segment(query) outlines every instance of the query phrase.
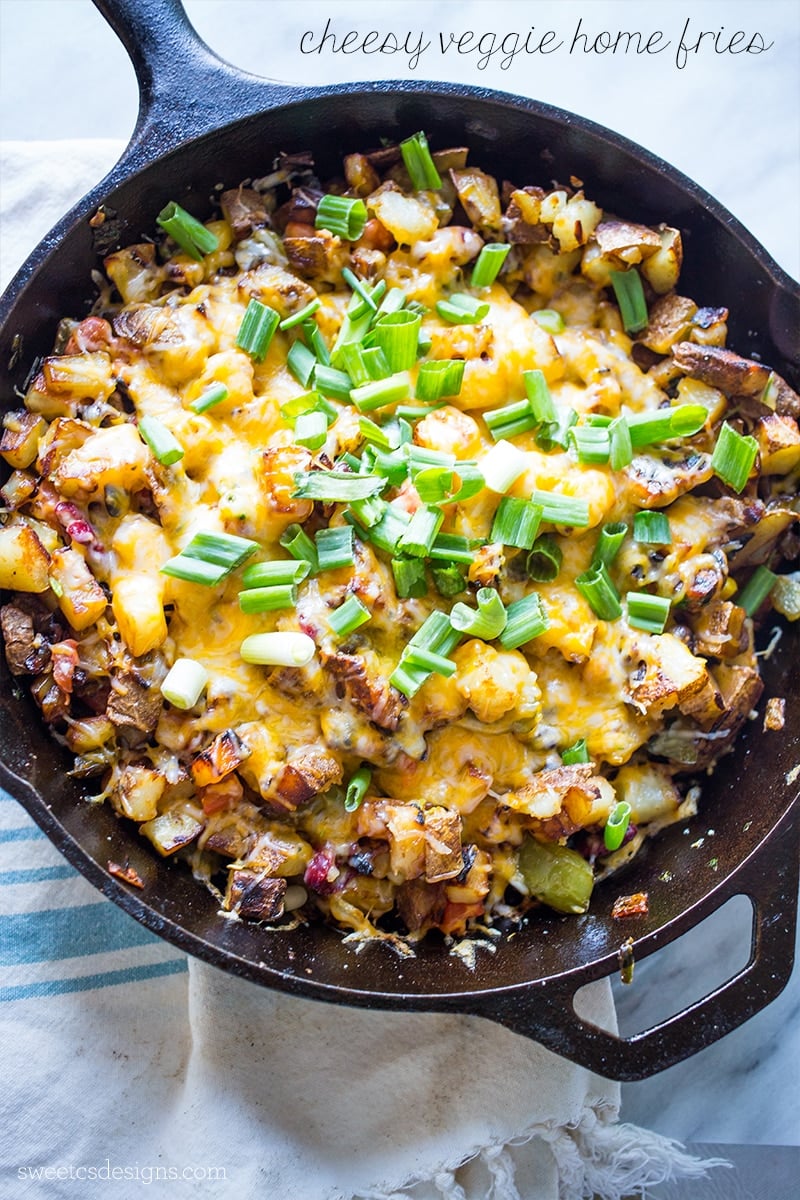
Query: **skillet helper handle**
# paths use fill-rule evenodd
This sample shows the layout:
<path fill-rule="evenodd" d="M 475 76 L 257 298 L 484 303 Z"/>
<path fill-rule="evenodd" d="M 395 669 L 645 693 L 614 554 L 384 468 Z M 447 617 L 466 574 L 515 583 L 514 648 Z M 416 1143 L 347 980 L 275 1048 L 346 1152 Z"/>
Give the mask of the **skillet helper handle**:
<path fill-rule="evenodd" d="M 509 993 L 484 1001 L 476 1011 L 609 1079 L 624 1081 L 641 1080 L 678 1063 L 717 1041 L 766 1007 L 784 988 L 792 974 L 798 901 L 798 868 L 800 864 L 800 806 L 796 803 L 770 837 L 772 856 L 757 852 L 715 893 L 715 909 L 735 895 L 744 894 L 752 901 L 753 917 L 750 959 L 744 968 L 715 990 L 667 1020 L 625 1039 L 580 1019 L 574 1008 L 575 987 L 569 983 L 549 983 L 540 991 Z M 629 926 L 621 923 L 621 943 Z M 635 922 L 630 922 L 630 933 L 635 937 Z"/>
<path fill-rule="evenodd" d="M 135 71 L 139 87 L 140 103 L 137 124 L 122 160 L 128 170 L 143 166 L 183 142 L 207 133 L 221 124 L 284 104 L 294 89 L 241 71 L 216 55 L 193 29 L 180 0 L 92 0 L 125 47 Z"/>

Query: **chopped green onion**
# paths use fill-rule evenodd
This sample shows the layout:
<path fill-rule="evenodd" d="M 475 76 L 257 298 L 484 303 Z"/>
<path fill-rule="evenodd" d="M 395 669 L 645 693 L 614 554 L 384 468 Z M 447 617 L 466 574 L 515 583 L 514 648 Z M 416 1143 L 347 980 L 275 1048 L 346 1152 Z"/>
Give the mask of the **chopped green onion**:
<path fill-rule="evenodd" d="M 384 479 L 371 475 L 357 475 L 351 472 L 325 470 L 310 472 L 304 475 L 299 473 L 295 476 L 296 488 L 292 498 L 318 500 L 329 502 L 346 502 L 363 499 L 377 494 L 383 489 L 386 483 Z"/>
<path fill-rule="evenodd" d="M 327 229 L 330 233 L 347 241 L 356 241 L 362 236 L 368 215 L 364 200 L 328 194 L 322 196 L 318 204 L 315 219 L 315 229 Z"/>
<path fill-rule="evenodd" d="M 251 297 L 236 337 L 236 346 L 244 350 L 255 362 L 262 362 L 265 358 L 271 342 L 280 320 L 279 314 L 272 308 Z"/>
<path fill-rule="evenodd" d="M 280 538 L 280 545 L 298 561 L 309 565 L 312 574 L 316 574 L 320 568 L 315 544 L 299 524 L 290 524 Z"/>
<path fill-rule="evenodd" d="M 421 318 L 408 310 L 404 310 L 381 316 L 374 325 L 370 340 L 383 351 L 391 373 L 407 370 L 415 364 L 417 357 L 417 347 Z"/>
<path fill-rule="evenodd" d="M 432 566 L 432 573 L 434 584 L 440 595 L 447 598 L 463 593 L 466 588 L 466 582 L 462 573 L 456 565 L 452 564 L 446 567 Z"/>
<path fill-rule="evenodd" d="M 629 333 L 637 333 L 648 325 L 648 312 L 641 279 L 635 267 L 625 271 L 610 271 L 610 277 L 625 331 Z"/>
<path fill-rule="evenodd" d="M 610 450 L 609 460 L 612 470 L 621 470 L 632 462 L 633 456 L 632 440 L 627 420 L 622 415 L 611 421 L 608 427 Z"/>
<path fill-rule="evenodd" d="M 556 410 L 556 420 L 545 422 L 536 437 L 536 445 L 545 452 L 549 452 L 557 448 L 563 450 L 567 450 L 569 430 L 578 421 L 578 413 L 573 409 Z"/>
<path fill-rule="evenodd" d="M 332 528 L 325 528 L 318 531 L 315 538 L 320 571 L 336 569 L 347 566 L 353 566 L 355 562 L 354 532 L 352 526 L 345 525 Z"/>
<path fill-rule="evenodd" d="M 377 474 L 384 477 L 387 482 L 393 486 L 399 486 L 407 477 L 409 473 L 408 460 L 403 446 L 389 453 L 378 450 L 375 454 L 372 470 Z"/>
<path fill-rule="evenodd" d="M 608 568 L 616 557 L 628 531 L 628 526 L 623 522 L 605 523 L 600 532 L 600 536 L 593 555 L 592 562 L 593 567 L 603 564 Z"/>
<path fill-rule="evenodd" d="M 542 507 L 527 500 L 505 496 L 501 500 L 495 515 L 489 541 L 530 550 L 533 546 L 542 516 Z"/>
<path fill-rule="evenodd" d="M 634 516 L 633 533 L 634 540 L 639 543 L 665 545 L 671 544 L 671 534 L 669 520 L 664 512 L 651 510 L 638 511 Z"/>
<path fill-rule="evenodd" d="M 501 644 L 505 650 L 515 649 L 545 632 L 549 626 L 549 621 L 540 597 L 536 592 L 533 592 L 508 606 L 507 611 L 507 623 L 499 638 Z"/>
<path fill-rule="evenodd" d="M 464 603 L 457 603 L 450 612 L 450 621 L 454 628 L 465 634 L 488 641 L 497 638 L 505 629 L 507 622 L 507 612 L 496 588 L 480 588 L 476 597 L 478 607 L 476 611 Z"/>
<path fill-rule="evenodd" d="M 479 466 L 484 478 L 486 487 L 499 494 L 505 494 L 528 467 L 528 460 L 525 454 L 511 443 L 505 440 L 500 440 L 480 459 Z"/>
<path fill-rule="evenodd" d="M 239 593 L 239 606 L 242 612 L 248 614 L 271 611 L 292 607 L 296 604 L 297 594 L 295 585 L 290 583 L 259 587 L 252 587 Z"/>
<path fill-rule="evenodd" d="M 758 567 L 736 597 L 735 603 L 746 611 L 747 616 L 753 617 L 771 592 L 777 579 L 777 575 L 763 565 Z"/>
<path fill-rule="evenodd" d="M 386 292 L 379 306 L 377 315 L 378 317 L 399 311 L 404 307 L 407 298 L 405 292 L 399 288 L 389 288 Z"/>
<path fill-rule="evenodd" d="M 591 607 L 596 616 L 603 620 L 613 620 L 619 617 L 622 611 L 618 593 L 609 575 L 605 563 L 599 562 L 575 578 L 575 586 Z"/>
<path fill-rule="evenodd" d="M 748 480 L 758 452 L 758 443 L 754 437 L 741 435 L 726 421 L 722 426 L 712 455 L 711 464 L 714 473 L 737 492 L 741 492 Z"/>
<path fill-rule="evenodd" d="M 486 411 L 483 415 L 486 424 L 492 436 L 495 441 L 519 435 L 536 427 L 539 423 L 532 411 L 529 400 L 525 400 L 514 402 L 498 409 Z"/>
<path fill-rule="evenodd" d="M 460 503 L 475 495 L 485 487 L 485 479 L 476 462 L 464 460 L 456 463 L 456 473 L 461 483 L 461 487 L 447 499 L 447 503 Z"/>
<path fill-rule="evenodd" d="M 454 562 L 472 563 L 474 556 L 473 544 L 465 537 L 459 535 L 438 533 L 429 552 L 429 557 Z"/>
<path fill-rule="evenodd" d="M 386 505 L 385 509 L 378 521 L 364 533 L 365 538 L 378 548 L 391 555 L 397 555 L 399 541 L 407 529 L 409 524 L 407 516 L 396 508 L 390 505 Z"/>
<path fill-rule="evenodd" d="M 584 415 L 584 422 L 588 425 L 609 429 L 612 423 L 612 418 L 605 414 L 591 412 Z"/>
<path fill-rule="evenodd" d="M 424 562 L 419 558 L 412 558 L 394 557 L 391 562 L 397 594 L 399 598 L 420 598 L 428 593 Z"/>
<path fill-rule="evenodd" d="M 352 776 L 347 786 L 344 802 L 344 810 L 352 813 L 358 809 L 369 788 L 373 774 L 369 767 L 361 766 Z"/>
<path fill-rule="evenodd" d="M 339 357 L 345 345 L 361 343 L 368 333 L 374 314 L 368 306 L 362 304 L 363 312 L 357 316 L 346 311 L 344 319 L 338 333 L 331 352 L 332 361 L 339 366 Z"/>
<path fill-rule="evenodd" d="M 510 244 L 496 243 L 486 243 L 481 250 L 472 272 L 471 281 L 471 286 L 477 288 L 489 286 L 493 284 L 511 248 Z"/>
<path fill-rule="evenodd" d="M 426 401 L 436 401 L 446 397 L 459 395 L 462 386 L 465 364 L 463 359 L 450 359 L 425 362 L 420 365 L 417 378 L 415 392 L 416 398 Z"/>
<path fill-rule="evenodd" d="M 588 501 L 540 489 L 533 489 L 529 498 L 534 503 L 542 507 L 542 520 L 564 526 L 584 527 L 589 525 L 589 506 Z"/>
<path fill-rule="evenodd" d="M 407 372 L 400 372 L 385 379 L 372 382 L 353 389 L 350 395 L 350 399 L 360 412 L 367 412 L 387 406 L 401 400 L 407 399 L 410 393 L 410 381 Z"/>
<path fill-rule="evenodd" d="M 302 387 L 308 388 L 318 363 L 316 357 L 308 347 L 298 340 L 294 342 L 288 353 L 286 362 L 289 370 Z"/>
<path fill-rule="evenodd" d="M 623 843 L 630 822 L 632 810 L 630 805 L 624 801 L 620 801 L 615 807 L 608 818 L 604 830 L 604 844 L 607 851 L 612 852 L 620 848 Z"/>
<path fill-rule="evenodd" d="M 526 559 L 526 571 L 531 581 L 546 583 L 553 582 L 559 574 L 563 558 L 563 553 L 555 538 L 549 534 L 545 534 L 536 539 Z"/>
<path fill-rule="evenodd" d="M 590 758 L 585 738 L 581 738 L 563 751 L 561 756 L 563 765 L 585 764 L 589 762 Z"/>
<path fill-rule="evenodd" d="M 318 362 L 315 367 L 313 375 L 314 387 L 326 396 L 345 402 L 349 402 L 351 398 L 351 379 L 346 373 L 324 364 Z"/>
<path fill-rule="evenodd" d="M 456 664 L 448 658 L 421 647 L 409 646 L 405 656 L 405 661 L 407 665 L 424 669 L 432 673 L 436 673 L 447 678 L 451 677 L 457 670 Z"/>
<path fill-rule="evenodd" d="M 319 310 L 321 303 L 319 296 L 315 298 L 298 311 L 282 320 L 279 325 L 280 331 L 286 331 L 302 324 L 311 317 Z"/>
<path fill-rule="evenodd" d="M 312 412 L 321 412 L 325 414 L 330 422 L 335 420 L 339 411 L 315 390 L 310 390 L 291 399 L 280 407 L 280 411 L 283 418 L 288 421 L 293 422 L 302 414 Z"/>
<path fill-rule="evenodd" d="M 540 309 L 531 314 L 532 318 L 547 332 L 553 335 L 563 332 L 565 325 L 564 318 L 560 313 L 553 309 Z"/>
<path fill-rule="evenodd" d="M 242 584 L 245 589 L 266 587 L 285 584 L 298 584 L 308 577 L 311 569 L 311 562 L 302 559 L 298 561 L 286 560 L 275 560 L 251 564 L 242 573 Z"/>
<path fill-rule="evenodd" d="M 703 428 L 708 418 L 709 409 L 700 404 L 686 404 L 659 409 L 655 411 L 627 415 L 626 419 L 633 448 L 693 435 Z"/>
<path fill-rule="evenodd" d="M 330 354 L 323 334 L 316 322 L 312 320 L 306 320 L 301 327 L 301 331 L 318 362 L 324 366 L 330 366 Z"/>
<path fill-rule="evenodd" d="M 295 442 L 313 451 L 317 450 L 324 445 L 327 437 L 328 427 L 328 421 L 326 415 L 320 411 L 313 411 L 299 415 L 295 423 L 294 434 Z"/>
<path fill-rule="evenodd" d="M 430 675 L 430 671 L 407 663 L 406 654 L 409 647 L 422 648 L 445 658 L 454 650 L 462 636 L 451 624 L 448 615 L 436 609 L 429 616 L 417 632 L 410 640 L 397 666 L 390 677 L 390 683 L 409 698 L 413 697 Z"/>
<path fill-rule="evenodd" d="M 383 296 L 387 289 L 386 281 L 382 279 L 375 283 L 372 287 L 366 282 L 359 280 L 360 290 L 351 298 L 347 311 L 359 320 L 367 311 L 371 316 L 373 322 L 379 312 L 378 302 Z"/>
<path fill-rule="evenodd" d="M 194 536 L 188 545 L 161 568 L 161 573 L 177 578 L 210 586 L 218 583 L 240 565 L 259 548 L 256 542 L 235 535 L 200 532 Z"/>
<path fill-rule="evenodd" d="M 442 187 L 442 182 L 431 155 L 426 135 L 422 130 L 414 135 L 400 142 L 401 155 L 413 187 L 417 191 L 429 189 L 436 190 Z"/>
<path fill-rule="evenodd" d="M 607 428 L 585 424 L 576 424 L 569 430 L 569 439 L 577 453 L 578 461 L 584 464 L 600 464 L 608 462 L 610 451 L 610 441 Z"/>
<path fill-rule="evenodd" d="M 446 402 L 443 400 L 438 403 L 432 403 L 428 405 L 398 405 L 395 411 L 395 415 L 408 421 L 413 422 L 420 420 L 446 406 Z M 427 364 L 421 364 L 420 370 Z"/>
<path fill-rule="evenodd" d="M 157 218 L 157 222 L 189 256 L 200 262 L 204 256 L 217 250 L 219 246 L 219 241 L 216 235 L 197 219 L 175 202 L 170 202 L 162 209 Z"/>
<path fill-rule="evenodd" d="M 490 305 L 488 301 L 479 301 L 463 293 L 454 293 L 446 300 L 439 301 L 436 305 L 436 312 L 441 319 L 451 324 L 474 324 L 483 320 L 488 314 L 490 310 Z"/>
<path fill-rule="evenodd" d="M 307 665 L 314 656 L 316 649 L 314 641 L 304 633 L 288 631 L 254 634 L 244 639 L 240 648 L 240 654 L 243 660 L 251 664 L 299 667 Z"/>
<path fill-rule="evenodd" d="M 437 450 L 415 444 L 410 444 L 407 450 L 410 471 L 413 479 L 418 473 L 431 467 L 438 467 L 453 471 L 456 465 L 455 455 L 449 452 Z"/>
<path fill-rule="evenodd" d="M 554 404 L 543 372 L 537 368 L 523 372 L 523 380 L 529 404 L 537 423 L 549 423 L 557 420 L 557 412 Z"/>
<path fill-rule="evenodd" d="M 209 680 L 208 672 L 201 664 L 194 660 L 185 657 L 176 659 L 160 686 L 161 695 L 171 704 L 178 709 L 185 710 L 192 708 L 198 701 Z"/>
<path fill-rule="evenodd" d="M 378 346 L 367 348 L 355 342 L 342 346 L 340 351 L 339 360 L 345 368 L 354 386 L 358 387 L 371 382 L 387 378 L 391 373 L 390 367 L 382 349 Z"/>
<path fill-rule="evenodd" d="M 631 627 L 655 634 L 662 634 L 666 625 L 670 611 L 670 602 L 668 598 L 648 593 L 627 592 L 626 601 L 628 612 L 628 621 Z"/>
<path fill-rule="evenodd" d="M 372 496 L 364 499 L 351 502 L 349 508 L 359 524 L 368 529 L 377 524 L 385 512 L 387 505 L 379 496 Z"/>
<path fill-rule="evenodd" d="M 228 389 L 223 383 L 213 383 L 207 387 L 199 397 L 190 404 L 191 409 L 195 414 L 200 414 L 227 399 L 229 394 Z"/>
<path fill-rule="evenodd" d="M 341 273 L 344 280 L 350 287 L 371 310 L 377 311 L 377 304 L 368 285 L 365 285 L 348 267 L 343 267 Z"/>
<path fill-rule="evenodd" d="M 431 334 L 425 330 L 420 330 L 418 337 L 417 350 L 418 359 L 422 358 L 430 352 L 433 344 L 433 340 Z"/>
<path fill-rule="evenodd" d="M 444 519 L 444 513 L 439 509 L 420 506 L 412 516 L 409 525 L 397 543 L 397 548 L 404 554 L 414 557 L 424 557 L 429 554 L 434 541 Z"/>
<path fill-rule="evenodd" d="M 341 638 L 345 637 L 370 620 L 372 615 L 356 596 L 350 595 L 339 607 L 328 614 L 328 623 L 336 634 Z"/>
<path fill-rule="evenodd" d="M 156 418 L 149 416 L 143 416 L 138 423 L 138 429 L 141 436 L 150 449 L 156 459 L 161 465 L 168 466 L 172 465 L 184 457 L 184 450 L 171 431 Z"/>
<path fill-rule="evenodd" d="M 436 504 L 450 500 L 451 491 L 453 482 L 453 471 L 443 467 L 428 467 L 417 473 L 414 479 L 414 485 L 421 501 L 425 504 Z"/>
<path fill-rule="evenodd" d="M 397 445 L 392 444 L 391 432 L 385 428 L 377 424 L 362 414 L 359 418 L 359 430 L 364 440 L 368 443 L 379 447 L 384 450 L 389 450 L 396 449 Z"/>

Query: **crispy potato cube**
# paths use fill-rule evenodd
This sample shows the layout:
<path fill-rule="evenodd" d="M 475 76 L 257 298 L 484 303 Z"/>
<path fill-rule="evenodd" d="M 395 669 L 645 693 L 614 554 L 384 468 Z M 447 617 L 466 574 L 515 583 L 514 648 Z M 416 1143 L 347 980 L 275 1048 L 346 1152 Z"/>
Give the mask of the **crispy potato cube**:
<path fill-rule="evenodd" d="M 158 803 L 162 796 L 166 785 L 166 778 L 155 769 L 142 765 L 133 765 L 125 768 L 120 777 L 118 785 L 111 795 L 112 805 L 122 815 L 139 822 L 150 821 L 158 815 Z"/>
<path fill-rule="evenodd" d="M 686 337 L 691 327 L 693 314 L 698 310 L 696 304 L 690 299 L 671 293 L 660 298 L 652 306 L 649 311 L 648 325 L 639 336 L 638 340 L 644 345 L 658 354 L 667 354 L 672 346 Z"/>
<path fill-rule="evenodd" d="M 331 785 L 341 783 L 342 779 L 342 767 L 340 762 L 330 753 L 323 749 L 307 748 L 295 755 L 292 760 L 284 764 L 269 792 L 269 799 L 288 810 L 292 811 L 316 795 L 327 790 Z"/>
<path fill-rule="evenodd" d="M 85 630 L 95 623 L 105 611 L 108 601 L 106 594 L 89 569 L 80 553 L 73 549 L 55 549 L 52 555 L 50 572 L 61 610 L 72 628 L 78 631 Z"/>
<path fill-rule="evenodd" d="M 456 877 L 464 867 L 461 838 L 462 823 L 460 814 L 441 807 L 433 807 L 425 810 L 425 878 L 429 884 Z"/>
<path fill-rule="evenodd" d="M 105 400 L 112 394 L 116 386 L 111 367 L 111 359 L 107 352 L 98 351 L 93 353 L 54 356 L 45 359 L 42 368 L 48 392 L 66 396 L 76 400 L 88 399 Z"/>
<path fill-rule="evenodd" d="M 794 469 L 800 461 L 800 431 L 796 420 L 789 416 L 782 416 L 777 413 L 769 413 L 758 420 L 753 432 L 759 444 L 761 459 L 761 473 L 767 475 L 785 475 Z"/>
<path fill-rule="evenodd" d="M 461 170 L 451 170 L 450 175 L 458 197 L 471 223 L 479 229 L 488 232 L 496 232 L 501 226 L 501 209 L 497 182 L 493 177 L 478 169 L 469 167 Z"/>
<path fill-rule="evenodd" d="M 704 661 L 696 656 L 677 638 L 671 634 L 643 636 L 638 647 L 641 657 L 640 664 L 631 676 L 630 701 L 641 711 L 654 716 L 677 705 L 682 707 L 705 688 L 708 678 L 708 670 Z"/>
<path fill-rule="evenodd" d="M 418 804 L 386 804 L 385 809 L 385 819 L 389 837 L 391 873 L 401 879 L 416 879 L 424 873 L 426 860 L 426 847 L 425 816 Z"/>
<path fill-rule="evenodd" d="M 47 424 L 41 416 L 27 411 L 8 413 L 3 422 L 3 433 L 0 442 L 0 452 L 10 466 L 15 469 L 23 470 L 31 465 L 37 457 L 39 441 L 47 429 Z"/>
<path fill-rule="evenodd" d="M 203 826 L 189 814 L 181 813 L 166 813 L 140 825 L 139 832 L 150 840 L 157 851 L 164 857 L 170 856 L 196 839 L 203 830 Z"/>
<path fill-rule="evenodd" d="M 228 882 L 223 905 L 224 911 L 234 911 L 245 920 L 256 921 L 276 920 L 283 916 L 284 902 L 287 886 L 285 879 L 264 877 L 262 873 L 232 867 L 229 871 Z"/>
<path fill-rule="evenodd" d="M 665 226 L 659 230 L 660 248 L 642 262 L 641 273 L 659 295 L 668 294 L 677 284 L 683 260 L 682 241 L 679 230 Z"/>
<path fill-rule="evenodd" d="M 432 202 L 423 194 L 408 197 L 393 184 L 385 184 L 369 196 L 367 203 L 369 209 L 400 245 L 411 245 L 429 238 L 437 231 L 439 223 L 437 212 Z"/>
<path fill-rule="evenodd" d="M 692 616 L 692 625 L 695 651 L 705 657 L 722 658 L 736 657 L 744 649 L 746 636 L 744 627 L 745 615 L 744 610 L 730 601 L 715 598 Z"/>
<path fill-rule="evenodd" d="M 150 452 L 139 436 L 135 426 L 128 423 L 99 429 L 80 446 L 74 449 L 59 462 L 54 473 L 54 484 L 63 496 L 90 495 L 101 491 L 108 485 L 114 485 L 129 491 L 135 491 L 146 486 L 148 482 L 146 471 L 150 463 Z"/>
<path fill-rule="evenodd" d="M 150 243 L 142 243 L 128 246 L 106 257 L 104 263 L 105 271 L 116 287 L 126 304 L 153 300 L 159 295 L 164 277 L 164 270 L 156 263 L 156 246 Z"/>
<path fill-rule="evenodd" d="M 113 591 L 112 606 L 119 632 L 131 654 L 137 658 L 162 645 L 167 636 L 167 627 L 162 600 L 161 587 L 157 580 L 148 575 L 134 574 L 117 580 Z"/>
<path fill-rule="evenodd" d="M 34 530 L 28 524 L 20 523 L 0 528 L 0 588 L 20 592 L 41 593 L 49 588 L 50 556 Z"/>
<path fill-rule="evenodd" d="M 233 729 L 227 729 L 221 733 L 202 751 L 195 757 L 190 766 L 190 770 L 196 786 L 203 787 L 213 783 L 217 783 L 239 767 L 250 754 L 249 748 L 239 737 Z"/>

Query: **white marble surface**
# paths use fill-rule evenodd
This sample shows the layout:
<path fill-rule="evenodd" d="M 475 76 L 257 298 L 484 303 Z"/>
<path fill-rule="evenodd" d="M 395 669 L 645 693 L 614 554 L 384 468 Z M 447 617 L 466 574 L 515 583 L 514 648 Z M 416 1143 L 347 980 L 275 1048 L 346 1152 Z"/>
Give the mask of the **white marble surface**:
<path fill-rule="evenodd" d="M 800 194 L 800 6 L 790 0 L 637 3 L 563 0 L 557 5 L 532 0 L 427 4 L 420 0 L 268 2 L 264 0 L 187 0 L 186 7 L 202 36 L 226 58 L 254 72 L 287 81 L 322 82 L 369 78 L 445 78 L 526 94 L 578 112 L 622 132 L 679 167 L 720 199 L 795 277 L 800 273 L 800 240 L 797 199 Z M 646 1082 L 624 1086 L 623 1117 L 686 1141 L 794 1146 L 799 1141 L 800 970 L 778 1000 L 736 1032 L 694 1058 Z M 133 73 L 121 48 L 87 0 L 0 0 L 0 138 L 126 137 L 136 120 L 136 92 Z M 701 929 L 637 967 L 635 985 L 618 994 L 622 1027 L 630 1032 L 717 984 L 743 962 L 749 918 L 738 900 Z M 661 31 L 673 46 L 653 59 L 602 56 L 518 58 L 505 72 L 495 64 L 480 72 L 474 56 L 457 60 L 437 53 L 438 31 L 519 32 L 554 30 L 569 41 L 580 18 L 584 31 Z M 301 56 L 298 42 L 306 30 L 322 31 L 328 18 L 339 36 L 349 30 L 420 34 L 433 43 L 412 72 L 406 56 Z M 689 15 L 692 31 L 759 32 L 772 49 L 760 55 L 717 55 L 708 48 L 679 71 L 674 63 L 675 44 Z"/>

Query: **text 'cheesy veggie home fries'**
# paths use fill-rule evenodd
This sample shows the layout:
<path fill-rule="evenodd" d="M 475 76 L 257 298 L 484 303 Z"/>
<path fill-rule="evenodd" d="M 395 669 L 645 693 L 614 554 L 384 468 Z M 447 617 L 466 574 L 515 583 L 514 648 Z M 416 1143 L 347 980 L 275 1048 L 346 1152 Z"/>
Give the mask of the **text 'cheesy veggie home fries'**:
<path fill-rule="evenodd" d="M 432 152 L 421 132 L 399 145 L 345 158 L 342 178 L 320 184 L 309 155 L 280 156 L 271 174 L 218 194 L 218 217 L 203 224 L 174 202 L 158 215 L 159 236 L 109 254 L 92 316 L 61 322 L 55 352 L 34 369 L 21 409 L 6 416 L 0 449 L 12 472 L 1 490 L 0 585 L 13 593 L 1 610 L 9 670 L 28 683 L 49 727 L 76 756 L 74 772 L 165 855 L 182 856 L 232 917 L 271 923 L 323 916 L 358 940 L 386 938 L 401 950 L 433 929 L 454 937 L 519 920 L 537 903 L 567 914 L 587 911 L 594 881 L 632 857 L 648 835 L 695 812 L 702 776 L 730 746 L 762 695 L 752 628 L 769 607 L 800 616 L 800 581 L 775 569 L 797 554 L 800 398 L 768 367 L 724 349 L 727 310 L 701 307 L 678 291 L 683 246 L 678 229 L 639 225 L 598 209 L 576 180 L 530 187 L 495 179 L 470 163 L 466 148 Z M 782 697 L 769 698 L 767 727 L 780 728 Z M 127 864 L 108 865 L 130 884 L 143 885 Z"/>

